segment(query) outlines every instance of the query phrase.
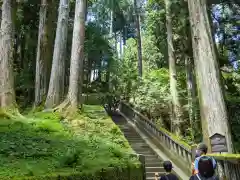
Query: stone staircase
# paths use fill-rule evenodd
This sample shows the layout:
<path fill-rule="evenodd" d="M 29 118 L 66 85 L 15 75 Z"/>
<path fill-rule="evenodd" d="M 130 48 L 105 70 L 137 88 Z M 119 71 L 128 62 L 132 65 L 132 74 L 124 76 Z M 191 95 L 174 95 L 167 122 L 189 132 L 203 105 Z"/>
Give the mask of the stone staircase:
<path fill-rule="evenodd" d="M 154 176 L 155 172 L 157 172 L 161 175 L 165 174 L 164 173 L 164 170 L 162 166 L 162 161 L 158 156 L 148 145 L 135 130 L 123 117 L 119 115 L 116 115 L 112 117 L 113 120 L 119 127 L 124 134 L 125 137 L 128 141 L 132 148 L 137 154 L 141 154 L 145 156 L 145 164 L 146 180 L 154 180 Z"/>

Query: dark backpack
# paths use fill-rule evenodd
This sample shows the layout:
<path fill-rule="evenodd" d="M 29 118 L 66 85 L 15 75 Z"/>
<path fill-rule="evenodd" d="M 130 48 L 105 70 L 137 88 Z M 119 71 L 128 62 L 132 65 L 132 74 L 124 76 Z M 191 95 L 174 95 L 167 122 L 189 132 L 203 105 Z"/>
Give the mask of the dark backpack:
<path fill-rule="evenodd" d="M 206 156 L 202 156 L 199 160 L 198 165 L 199 175 L 200 173 L 201 177 L 208 179 L 209 178 L 214 177 L 215 170 L 214 170 L 213 166 L 213 162 L 211 157 Z"/>
<path fill-rule="evenodd" d="M 199 175 L 200 174 L 195 174 L 197 175 L 194 175 L 192 180 L 218 180 L 220 179 L 216 176 L 213 176 L 209 178 L 205 178 Z"/>

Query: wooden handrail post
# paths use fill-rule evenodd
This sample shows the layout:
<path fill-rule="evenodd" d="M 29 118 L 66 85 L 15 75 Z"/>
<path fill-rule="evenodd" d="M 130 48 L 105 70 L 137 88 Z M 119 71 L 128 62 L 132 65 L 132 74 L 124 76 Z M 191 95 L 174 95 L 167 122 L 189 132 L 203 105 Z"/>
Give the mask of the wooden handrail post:
<path fill-rule="evenodd" d="M 141 154 L 137 155 L 139 156 L 139 161 L 141 162 L 143 174 L 143 180 L 146 180 L 146 175 L 145 162 L 145 156 Z"/>
<path fill-rule="evenodd" d="M 192 162 L 195 158 L 196 154 L 197 145 L 193 145 L 191 146 L 191 150 Z"/>

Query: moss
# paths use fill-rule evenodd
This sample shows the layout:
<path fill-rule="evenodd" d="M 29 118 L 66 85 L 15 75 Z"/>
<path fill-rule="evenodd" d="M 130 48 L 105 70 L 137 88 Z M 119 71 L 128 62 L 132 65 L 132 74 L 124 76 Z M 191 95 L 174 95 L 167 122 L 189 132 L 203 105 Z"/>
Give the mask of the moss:
<path fill-rule="evenodd" d="M 82 175 L 87 174 L 97 174 L 103 169 L 107 169 L 111 167 L 119 169 L 127 169 L 132 168 L 140 173 L 140 163 L 137 158 L 130 155 L 133 151 L 119 129 L 103 111 L 103 108 L 98 106 L 84 106 L 84 112 L 76 116 L 76 119 L 67 120 L 62 117 L 60 113 L 54 112 L 32 112 L 26 115 L 24 119 L 0 119 L 0 133 L 1 137 L 0 142 L 0 161 L 1 165 L 0 170 L 0 179 L 16 179 L 16 177 L 23 177 L 27 179 L 36 179 L 41 178 L 48 173 L 50 179 L 61 174 L 72 175 L 75 173 Z"/>
<path fill-rule="evenodd" d="M 13 106 L 6 107 L 2 108 L 0 108 L 0 118 L 10 118 L 8 119 L 15 118 L 22 118 L 21 114 L 19 112 L 17 107 L 13 105 Z"/>
<path fill-rule="evenodd" d="M 143 178 L 142 174 L 140 173 L 138 168 L 129 168 L 127 167 L 123 168 L 119 168 L 109 167 L 111 168 L 103 169 L 102 169 L 94 174 L 93 174 L 90 172 L 84 172 L 86 173 L 80 172 L 74 172 L 70 173 L 68 172 L 64 172 L 57 174 L 50 174 L 41 176 L 29 177 L 22 177 L 14 178 L 14 180 L 43 180 L 47 179 L 52 180 L 56 180 L 60 179 L 65 180 L 69 179 L 88 180 L 100 180 L 98 179 L 110 180 L 119 179 L 124 180 L 128 180 L 132 179 L 137 180 L 142 180 Z"/>
<path fill-rule="evenodd" d="M 84 104 L 93 105 L 98 105 L 102 104 L 102 100 L 104 99 L 105 95 L 104 93 L 92 93 L 88 94 L 83 94 Z"/>
<path fill-rule="evenodd" d="M 171 133 L 165 129 L 160 127 L 158 127 L 159 129 L 160 130 L 165 133 L 169 136 L 179 144 L 183 146 L 187 149 L 191 150 L 191 146 L 187 144 L 187 143 L 183 141 L 178 137 Z"/>
<path fill-rule="evenodd" d="M 218 160 L 240 160 L 240 154 L 208 154 L 208 156 L 211 156 Z"/>

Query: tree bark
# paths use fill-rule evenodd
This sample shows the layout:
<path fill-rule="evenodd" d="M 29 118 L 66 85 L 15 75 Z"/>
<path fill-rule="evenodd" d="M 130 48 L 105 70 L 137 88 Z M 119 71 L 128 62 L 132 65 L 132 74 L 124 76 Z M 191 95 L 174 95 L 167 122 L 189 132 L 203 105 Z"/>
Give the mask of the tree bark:
<path fill-rule="evenodd" d="M 46 101 L 45 106 L 47 108 L 52 108 L 57 105 L 58 105 L 63 98 L 64 92 L 64 84 L 65 64 L 65 59 L 67 43 L 68 28 L 69 8 L 69 0 L 60 0 L 59 6 L 59 10 L 57 26 L 55 41 L 52 66 L 50 80 L 48 92 Z"/>
<path fill-rule="evenodd" d="M 166 16 L 166 24 L 167 32 L 168 52 L 169 69 L 170 77 L 170 88 L 172 99 L 173 112 L 174 114 L 172 119 L 172 123 L 173 127 L 172 128 L 174 133 L 178 135 L 181 135 L 181 126 L 180 128 L 182 121 L 182 112 L 180 103 L 179 98 L 177 87 L 177 82 L 176 65 L 174 53 L 172 27 L 171 8 L 171 1 L 169 0 L 165 0 Z"/>
<path fill-rule="evenodd" d="M 12 5 L 11 0 L 3 0 L 2 9 L 1 33 L 0 50 L 0 107 L 5 109 L 9 109 L 16 108 L 16 103 L 14 85 L 13 64 L 13 29 L 12 10 Z"/>
<path fill-rule="evenodd" d="M 70 71 L 69 86 L 67 98 L 72 108 L 78 108 L 78 104 L 82 104 L 82 96 L 83 76 L 83 72 L 84 52 L 84 48 L 85 30 L 86 0 L 76 0 L 75 11 L 74 25 L 73 34 L 72 44 L 71 57 Z"/>
<path fill-rule="evenodd" d="M 46 22 L 47 16 L 48 4 L 47 0 L 42 0 L 39 14 L 39 23 L 38 42 L 37 49 L 36 66 L 35 85 L 35 106 L 37 106 L 41 104 L 46 96 L 48 83 L 47 80 L 47 56 L 46 58 L 47 52 L 47 46 L 48 42 L 47 35 L 47 20 Z"/>
<path fill-rule="evenodd" d="M 187 18 L 189 17 L 189 13 L 187 13 L 184 30 L 184 34 L 183 34 L 185 38 L 184 44 L 185 49 L 184 50 L 185 66 L 186 78 L 186 82 L 188 98 L 188 109 L 189 121 L 191 129 L 191 137 L 193 142 L 194 140 L 194 138 L 197 130 L 198 132 L 199 128 L 199 123 L 197 115 L 197 109 L 198 105 L 197 103 L 196 84 L 194 70 L 193 50 L 192 47 L 191 32 L 190 23 L 188 19 Z"/>
<path fill-rule="evenodd" d="M 189 120 L 191 128 L 191 137 L 193 141 L 194 139 L 194 123 L 196 123 L 196 94 L 194 76 L 193 71 L 193 58 L 189 56 L 186 55 L 185 58 L 186 76 L 187 83 L 188 101 L 188 106 Z"/>
<path fill-rule="evenodd" d="M 111 40 L 113 36 L 113 20 L 114 22 L 113 18 L 114 20 L 113 15 L 113 10 L 110 10 L 110 22 L 111 20 L 110 25 L 109 34 Z"/>
<path fill-rule="evenodd" d="M 138 69 L 139 77 L 142 77 L 143 72 L 142 71 L 142 52 L 141 37 L 140 25 L 140 21 L 138 9 L 137 4 L 137 0 L 134 0 L 134 4 L 135 18 L 136 28 L 137 40 L 137 44 L 138 60 Z"/>
<path fill-rule="evenodd" d="M 119 37 L 119 42 L 120 46 L 119 47 L 120 51 L 119 49 L 120 55 L 120 59 L 122 59 L 123 55 L 123 46 L 122 41 L 123 33 L 121 29 Z"/>
<path fill-rule="evenodd" d="M 46 25 L 47 31 L 46 29 L 47 33 L 48 40 L 47 47 L 46 57 L 47 59 L 47 90 L 48 92 L 49 81 L 50 83 L 51 68 L 53 55 L 54 43 L 54 39 L 56 31 L 56 25 L 55 21 L 57 18 L 57 4 L 56 0 L 47 0 L 49 1 L 48 5 L 49 7 L 47 13 L 47 27 Z"/>
<path fill-rule="evenodd" d="M 209 150 L 211 151 L 210 137 L 216 133 L 220 134 L 226 137 L 228 152 L 232 152 L 233 151 L 231 134 L 231 130 L 230 130 L 224 97 L 221 85 L 219 66 L 217 60 L 217 51 L 216 53 L 213 39 L 208 15 L 207 8 L 206 0 L 188 0 L 188 6 L 189 10 L 192 33 L 192 40 L 194 55 L 194 60 L 197 78 L 198 87 L 200 100 L 200 107 L 202 126 L 204 140 L 209 146 Z"/>

